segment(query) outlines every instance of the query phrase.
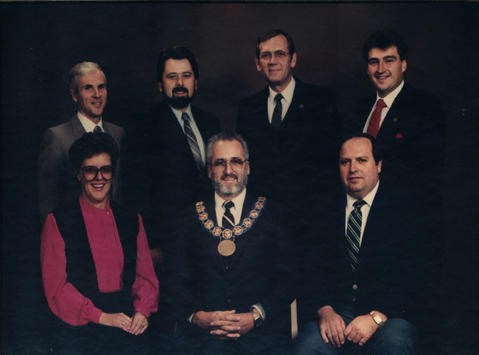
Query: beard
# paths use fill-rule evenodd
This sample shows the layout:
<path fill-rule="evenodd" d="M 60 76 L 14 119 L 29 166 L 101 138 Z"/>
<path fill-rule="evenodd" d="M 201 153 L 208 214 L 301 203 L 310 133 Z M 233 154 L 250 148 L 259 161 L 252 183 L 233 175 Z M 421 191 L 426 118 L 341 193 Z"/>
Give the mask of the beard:
<path fill-rule="evenodd" d="M 229 184 L 223 184 L 221 180 L 222 179 L 213 181 L 213 185 L 214 189 L 218 192 L 218 194 L 222 196 L 235 197 L 241 193 L 245 188 L 247 184 L 248 180 L 248 176 L 246 174 L 242 180 L 237 180 L 236 184 L 233 185 Z"/>
<path fill-rule="evenodd" d="M 171 97 L 166 94 L 162 95 L 167 104 L 176 109 L 181 109 L 185 108 L 191 103 L 192 99 L 189 95 L 188 89 L 187 89 L 183 87 L 175 87 L 172 91 L 172 97 Z M 182 92 L 187 94 L 187 96 L 175 97 L 175 93 L 179 93 L 177 92 Z"/>

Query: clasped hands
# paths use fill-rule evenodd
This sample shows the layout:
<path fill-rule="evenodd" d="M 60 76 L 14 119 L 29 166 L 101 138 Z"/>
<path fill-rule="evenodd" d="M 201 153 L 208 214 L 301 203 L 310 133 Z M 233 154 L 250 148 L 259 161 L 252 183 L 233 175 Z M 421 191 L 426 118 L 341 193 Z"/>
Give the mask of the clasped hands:
<path fill-rule="evenodd" d="M 209 332 L 212 335 L 222 339 L 237 339 L 246 334 L 254 328 L 254 323 L 253 314 L 250 312 L 242 313 L 238 313 L 234 310 L 229 310 L 225 311 L 215 311 L 211 312 L 199 311 L 194 314 L 192 318 L 192 323 L 202 329 Z"/>
<path fill-rule="evenodd" d="M 130 317 L 123 313 L 102 313 L 100 317 L 99 323 L 103 325 L 119 328 L 133 335 L 139 335 L 145 332 L 148 327 L 148 320 L 141 312 L 137 312 L 131 317 Z"/>
<path fill-rule="evenodd" d="M 362 346 L 372 337 L 379 327 L 369 314 L 357 316 L 346 326 L 342 317 L 329 306 L 325 306 L 318 311 L 319 319 L 319 328 L 321 336 L 326 343 L 332 342 L 331 343 L 338 348 L 344 344 L 346 340 L 350 341 L 360 346 Z M 386 319 L 385 315 L 381 313 L 384 319 Z"/>

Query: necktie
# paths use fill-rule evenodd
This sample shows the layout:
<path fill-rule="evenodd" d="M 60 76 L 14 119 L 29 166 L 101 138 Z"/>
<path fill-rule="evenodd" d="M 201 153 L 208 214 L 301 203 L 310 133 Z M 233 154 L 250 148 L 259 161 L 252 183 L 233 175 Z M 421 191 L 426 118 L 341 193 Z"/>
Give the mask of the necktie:
<path fill-rule="evenodd" d="M 94 133 L 103 132 L 102 128 L 101 127 L 97 125 L 93 130 Z"/>
<path fill-rule="evenodd" d="M 375 137 L 377 136 L 380 126 L 382 109 L 386 106 L 385 102 L 381 99 L 380 99 L 376 102 L 376 106 L 371 116 L 371 118 L 367 131 L 367 133 Z"/>
<path fill-rule="evenodd" d="M 275 103 L 275 106 L 272 117 L 272 121 L 271 123 L 274 129 L 278 129 L 281 123 L 282 119 L 282 105 L 281 101 L 283 97 L 279 92 L 275 97 L 274 99 Z"/>
<path fill-rule="evenodd" d="M 182 114 L 182 118 L 184 122 L 184 129 L 188 144 L 190 148 L 196 163 L 198 170 L 200 170 L 204 167 L 204 163 L 202 159 L 199 146 L 193 131 L 190 123 L 190 119 L 189 115 L 185 112 L 183 113 Z"/>
<path fill-rule="evenodd" d="M 350 261 L 350 264 L 353 272 L 355 271 L 358 263 L 358 259 L 360 247 L 360 241 L 362 221 L 362 216 L 361 207 L 367 203 L 363 200 L 359 200 L 353 203 L 354 210 L 350 214 L 348 220 L 346 234 L 347 246 L 347 250 Z"/>
<path fill-rule="evenodd" d="M 234 203 L 231 201 L 226 202 L 222 205 L 225 209 L 225 211 L 222 220 L 222 226 L 225 228 L 232 228 L 235 224 L 234 217 L 231 212 L 231 208 L 234 207 Z"/>

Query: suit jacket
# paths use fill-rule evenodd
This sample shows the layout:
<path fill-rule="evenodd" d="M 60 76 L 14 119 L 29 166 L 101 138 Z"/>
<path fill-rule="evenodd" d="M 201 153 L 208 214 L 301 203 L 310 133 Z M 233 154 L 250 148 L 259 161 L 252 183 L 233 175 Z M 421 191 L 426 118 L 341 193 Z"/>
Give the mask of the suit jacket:
<path fill-rule="evenodd" d="M 429 300 L 427 281 L 434 271 L 429 269 L 433 255 L 429 247 L 431 237 L 423 224 L 422 213 L 414 208 L 414 204 L 406 192 L 399 189 L 394 185 L 388 185 L 381 181 L 367 219 L 359 254 L 359 262 L 356 273 L 352 274 L 347 254 L 345 234 L 345 198 L 339 199 L 336 205 L 323 207 L 315 213 L 323 213 L 326 217 L 313 227 L 310 232 L 312 246 L 309 261 L 316 260 L 308 277 L 305 281 L 309 286 L 299 302 L 300 313 L 307 319 L 316 317 L 316 310 L 325 305 L 330 305 L 339 313 L 347 309 L 357 315 L 366 314 L 375 308 L 390 317 L 402 317 L 414 323 L 421 318 Z"/>
<path fill-rule="evenodd" d="M 165 257 L 169 277 L 165 281 L 164 293 L 165 302 L 172 304 L 171 308 L 176 309 L 175 316 L 178 323 L 197 330 L 186 321 L 193 312 L 201 310 L 209 311 L 234 309 L 238 312 L 249 312 L 252 305 L 258 303 L 262 305 L 267 315 L 263 327 L 253 330 L 245 340 L 258 341 L 271 344 L 269 339 L 276 337 L 285 340 L 290 339 L 290 328 L 289 305 L 292 299 L 292 286 L 290 249 L 286 232 L 281 226 L 283 218 L 272 202 L 267 200 L 265 206 L 255 224 L 243 235 L 236 237 L 236 252 L 230 257 L 226 258 L 220 255 L 217 250 L 219 239 L 213 236 L 203 227 L 193 206 L 189 209 L 179 236 L 175 239 L 177 244 Z M 255 196 L 247 194 L 242 213 L 242 219 L 248 215 L 256 200 Z M 210 219 L 217 224 L 213 198 L 204 202 Z"/>
<path fill-rule="evenodd" d="M 145 223 L 151 242 L 150 246 L 154 248 L 163 244 L 171 233 L 181 221 L 178 221 L 178 211 L 194 202 L 205 190 L 209 191 L 211 184 L 207 178 L 206 169 L 199 171 L 197 167 L 186 137 L 173 112 L 166 103 L 162 102 L 152 112 L 144 126 L 147 130 L 143 135 L 143 145 L 149 150 L 143 154 L 147 159 L 146 175 L 150 178 L 149 184 L 150 188 L 146 197 L 148 207 L 144 211 Z M 192 106 L 192 114 L 202 136 L 205 146 L 209 138 L 221 130 L 219 120 L 213 115 L 196 107 Z M 139 181 L 145 181 L 143 176 Z"/>
<path fill-rule="evenodd" d="M 41 217 L 43 218 L 63 201 L 67 199 L 74 200 L 79 194 L 79 184 L 72 171 L 69 159 L 68 152 L 74 141 L 83 135 L 86 132 L 76 114 L 70 121 L 64 123 L 47 129 L 44 134 L 38 158 L 38 201 Z M 112 123 L 103 121 L 103 127 L 106 133 L 111 134 L 120 148 L 124 136 L 124 132 L 123 128 Z M 117 197 L 119 186 L 119 166 L 116 171 L 117 171 L 113 185 L 113 198 Z"/>
<path fill-rule="evenodd" d="M 439 103 L 434 97 L 422 91 L 416 89 L 406 83 L 389 110 L 377 135 L 377 142 L 384 152 L 382 178 L 398 180 L 417 188 L 415 192 L 419 193 L 424 192 L 423 196 L 434 194 L 438 196 L 444 157 L 445 141 L 445 125 L 444 116 Z M 345 124 L 345 130 L 350 131 L 362 131 L 376 97 L 372 97 L 364 103 L 360 103 L 358 108 Z"/>
<path fill-rule="evenodd" d="M 304 83 L 295 77 L 296 84 L 291 104 L 278 130 L 273 129 L 269 122 L 267 111 L 267 101 L 269 92 L 267 87 L 259 93 L 244 99 L 240 102 L 237 123 L 237 130 L 245 139 L 249 145 L 251 170 L 249 186 L 275 199 L 290 205 L 310 195 L 310 189 L 325 189 L 336 184 L 337 138 L 339 131 L 339 122 L 334 104 L 329 92 L 324 88 Z"/>

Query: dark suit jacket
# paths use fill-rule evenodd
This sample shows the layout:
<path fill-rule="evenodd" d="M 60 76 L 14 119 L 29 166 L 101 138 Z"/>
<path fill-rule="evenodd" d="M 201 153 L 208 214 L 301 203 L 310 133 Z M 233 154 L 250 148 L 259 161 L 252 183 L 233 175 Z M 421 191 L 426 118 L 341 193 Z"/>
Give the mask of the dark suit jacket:
<path fill-rule="evenodd" d="M 270 196 L 279 202 L 284 202 L 288 205 L 299 205 L 298 200 L 311 195 L 311 189 L 321 189 L 336 183 L 337 159 L 337 147 L 336 141 L 339 131 L 339 122 L 333 101 L 328 91 L 324 88 L 304 83 L 295 77 L 296 85 L 291 104 L 278 130 L 274 130 L 269 122 L 267 112 L 267 100 L 269 92 L 267 87 L 259 93 L 244 99 L 240 102 L 237 123 L 237 130 L 245 139 L 249 145 L 251 170 L 249 186 Z"/>
<path fill-rule="evenodd" d="M 193 312 L 200 310 L 209 311 L 234 309 L 238 312 L 249 312 L 252 304 L 261 303 L 266 313 L 266 319 L 263 327 L 253 330 L 243 341 L 258 341 L 271 345 L 273 337 L 289 341 L 290 318 L 289 306 L 292 299 L 291 269 L 288 240 L 285 236 L 286 231 L 281 226 L 283 218 L 272 202 L 267 200 L 263 211 L 250 230 L 236 239 L 236 251 L 229 264 L 217 251 L 219 240 L 204 229 L 197 216 L 194 206 L 191 206 L 181 228 L 182 234 L 175 238 L 177 243 L 170 253 L 166 254 L 166 262 L 170 279 L 164 281 L 164 296 L 175 312 L 176 321 L 195 331 L 196 327 L 190 325 L 186 321 Z M 242 218 L 248 215 L 257 197 L 248 194 L 243 207 Z M 204 202 L 209 218 L 216 222 L 216 217 L 213 199 Z"/>
<path fill-rule="evenodd" d="M 337 205 L 323 207 L 315 213 L 323 213 L 326 217 L 312 227 L 310 233 L 312 246 L 310 260 L 316 260 L 315 264 L 305 281 L 310 287 L 299 300 L 300 313 L 307 319 L 315 318 L 317 309 L 325 305 L 330 305 L 339 313 L 347 308 L 357 315 L 366 314 L 375 308 L 390 317 L 400 317 L 415 322 L 422 317 L 428 297 L 426 282 L 431 275 L 430 264 L 432 256 L 428 245 L 430 236 L 423 225 L 422 214 L 416 210 L 407 193 L 381 181 L 370 211 L 364 233 L 359 255 L 359 265 L 355 275 L 351 271 L 346 249 L 345 228 L 345 198 L 339 199 Z M 358 286 L 357 291 L 352 290 L 354 283 Z"/>
<path fill-rule="evenodd" d="M 382 179 L 394 179 L 417 187 L 416 192 L 424 192 L 423 196 L 439 193 L 439 187 L 443 164 L 445 144 L 445 125 L 444 116 L 438 101 L 430 95 L 414 88 L 406 83 L 389 110 L 377 136 L 377 143 L 383 148 L 384 155 Z M 361 131 L 365 123 L 376 98 L 374 97 L 361 104 L 345 123 L 345 130 L 350 131 Z"/>
<path fill-rule="evenodd" d="M 72 171 L 69 160 L 68 152 L 74 141 L 82 136 L 86 132 L 76 114 L 70 121 L 47 129 L 44 134 L 38 158 L 38 201 L 41 217 L 43 218 L 63 201 L 67 199 L 74 200 L 79 194 L 79 185 Z M 119 146 L 120 146 L 124 137 L 124 132 L 123 128 L 112 123 L 103 121 L 103 127 L 106 133 L 111 134 Z M 115 178 L 114 183 L 114 198 L 117 195 L 119 179 Z M 119 176 L 117 168 L 117 177 Z"/>
<path fill-rule="evenodd" d="M 206 174 L 206 169 L 202 171 L 198 170 L 186 137 L 173 112 L 167 104 L 163 102 L 155 107 L 144 126 L 147 130 L 143 135 L 141 144 L 148 148 L 142 155 L 147 161 L 147 174 L 150 180 L 150 189 L 146 197 L 149 202 L 144 211 L 145 222 L 152 248 L 160 246 L 181 221 L 178 221 L 178 211 L 190 205 L 206 190 L 211 186 Z M 212 114 L 192 106 L 192 112 L 205 144 L 211 136 L 221 130 L 219 120 Z M 144 175 L 139 181 L 145 181 Z M 141 155 L 133 158 L 142 159 Z"/>

